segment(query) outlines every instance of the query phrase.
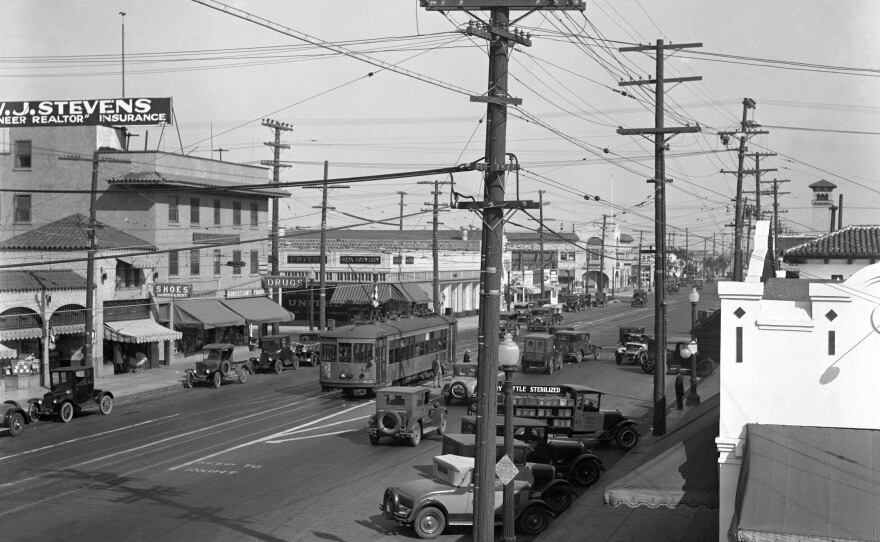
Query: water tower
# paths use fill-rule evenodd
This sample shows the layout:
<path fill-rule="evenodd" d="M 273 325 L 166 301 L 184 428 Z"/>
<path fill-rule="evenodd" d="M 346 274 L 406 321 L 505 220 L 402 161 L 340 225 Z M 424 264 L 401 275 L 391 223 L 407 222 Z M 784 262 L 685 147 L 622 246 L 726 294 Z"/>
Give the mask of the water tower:
<path fill-rule="evenodd" d="M 831 218 L 831 209 L 833 205 L 832 191 L 837 187 L 832 183 L 823 179 L 809 185 L 813 192 L 812 207 L 812 229 L 818 233 L 825 233 L 829 231 Z"/>

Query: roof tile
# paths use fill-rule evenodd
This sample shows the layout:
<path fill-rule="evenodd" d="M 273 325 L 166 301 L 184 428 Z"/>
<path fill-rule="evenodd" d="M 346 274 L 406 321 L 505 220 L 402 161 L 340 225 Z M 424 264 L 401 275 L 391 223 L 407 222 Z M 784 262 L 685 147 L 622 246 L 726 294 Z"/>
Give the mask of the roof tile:
<path fill-rule="evenodd" d="M 0 250 L 85 250 L 89 249 L 88 228 L 88 216 L 77 213 L 18 235 L 0 243 Z M 113 227 L 97 222 L 96 244 L 98 249 L 154 250 L 157 248 L 146 241 Z"/>
<path fill-rule="evenodd" d="M 880 226 L 864 225 L 852 225 L 804 243 L 785 251 L 785 257 L 820 258 L 851 258 L 855 259 L 874 258 L 880 258 Z"/>

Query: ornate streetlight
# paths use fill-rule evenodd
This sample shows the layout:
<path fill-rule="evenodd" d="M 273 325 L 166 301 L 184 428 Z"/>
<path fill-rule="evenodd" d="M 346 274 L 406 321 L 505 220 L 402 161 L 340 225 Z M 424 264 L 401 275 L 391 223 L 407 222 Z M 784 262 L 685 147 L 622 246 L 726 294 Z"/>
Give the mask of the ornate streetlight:
<path fill-rule="evenodd" d="M 694 335 L 694 329 L 696 325 L 696 307 L 700 297 L 698 292 L 694 286 L 688 296 L 692 308 L 691 315 L 691 341 L 688 346 L 687 350 L 691 359 L 690 389 L 686 399 L 686 405 L 691 406 L 695 406 L 700 404 L 700 398 L 697 392 L 697 382 L 696 378 L 697 368 L 697 364 L 696 355 L 698 350 L 696 341 Z"/>
<path fill-rule="evenodd" d="M 498 348 L 498 361 L 505 374 L 504 395 L 504 451 L 506 456 L 512 459 L 514 455 L 513 404 L 513 372 L 519 364 L 520 356 L 520 348 L 513 340 L 511 334 L 507 333 Z M 502 540 L 506 542 L 514 542 L 516 538 L 514 530 L 514 486 L 512 481 L 504 485 L 503 496 L 503 523 Z"/>

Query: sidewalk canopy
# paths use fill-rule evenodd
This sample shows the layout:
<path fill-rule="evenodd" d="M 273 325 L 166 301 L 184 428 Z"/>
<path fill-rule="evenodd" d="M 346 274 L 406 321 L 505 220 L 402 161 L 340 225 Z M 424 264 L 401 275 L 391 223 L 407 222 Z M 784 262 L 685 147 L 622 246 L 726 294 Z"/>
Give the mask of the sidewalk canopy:
<path fill-rule="evenodd" d="M 242 326 L 246 325 L 245 319 L 222 304 L 218 299 L 203 299 L 199 300 L 174 301 L 175 317 L 174 326 L 209 329 L 220 327 L 235 326 Z"/>
<path fill-rule="evenodd" d="M 86 330 L 86 323 L 75 323 L 73 324 L 66 324 L 51 326 L 50 329 L 50 333 L 57 335 L 68 334 L 84 334 Z"/>
<path fill-rule="evenodd" d="M 17 340 L 35 338 L 39 338 L 43 336 L 43 330 L 38 327 L 33 328 L 4 329 L 0 330 L 0 340 Z"/>
<path fill-rule="evenodd" d="M 347 284 L 337 286 L 334 291 L 329 302 L 331 304 L 348 304 L 363 305 L 370 304 L 375 293 L 376 300 L 381 304 L 386 303 L 393 298 L 393 293 L 390 285 L 386 283 L 372 283 L 370 284 Z"/>
<path fill-rule="evenodd" d="M 221 303 L 231 310 L 245 318 L 249 323 L 260 324 L 282 322 L 292 322 L 294 318 L 291 313 L 266 297 L 250 297 L 248 298 L 238 298 L 221 300 Z"/>
<path fill-rule="evenodd" d="M 16 349 L 9 348 L 4 345 L 0 344 L 0 359 L 17 359 L 18 355 Z"/>
<path fill-rule="evenodd" d="M 135 320 L 112 322 L 104 322 L 104 339 L 114 341 L 132 343 L 139 343 L 154 342 L 170 340 L 178 340 L 182 338 L 182 333 L 171 330 L 157 323 L 150 319 L 140 319 Z"/>
<path fill-rule="evenodd" d="M 432 296 L 427 293 L 418 283 L 397 283 L 392 285 L 402 298 L 399 300 L 416 303 L 432 302 Z"/>
<path fill-rule="evenodd" d="M 714 509 L 719 507 L 718 497 L 719 493 L 718 464 L 715 439 L 718 435 L 720 410 L 720 394 L 706 400 L 686 416 L 676 428 L 654 444 L 641 465 L 606 488 L 604 495 L 606 504 L 616 506 L 622 504 L 632 507 L 645 506 L 652 508 L 663 506 L 674 508 L 681 504 L 693 507 L 702 505 Z"/>
<path fill-rule="evenodd" d="M 773 541 L 777 542 L 880 541 L 880 450 L 880 430 L 748 424 L 746 450 L 737 490 L 735 513 L 731 527 L 734 540 L 753 542 Z"/>

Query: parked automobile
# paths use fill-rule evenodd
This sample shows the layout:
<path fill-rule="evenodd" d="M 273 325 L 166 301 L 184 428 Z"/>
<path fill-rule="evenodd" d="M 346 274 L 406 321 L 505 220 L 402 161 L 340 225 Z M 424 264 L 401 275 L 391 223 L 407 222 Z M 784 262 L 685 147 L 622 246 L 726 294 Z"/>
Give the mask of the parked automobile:
<path fill-rule="evenodd" d="M 558 325 L 562 323 L 563 319 L 561 307 L 551 305 L 532 309 L 531 314 L 528 320 L 527 331 L 547 331 L 550 326 Z"/>
<path fill-rule="evenodd" d="M 586 309 L 589 303 L 589 294 L 569 294 L 560 297 L 560 301 L 563 305 L 565 311 L 577 312 Z"/>
<path fill-rule="evenodd" d="M 393 386 L 376 390 L 376 413 L 370 417 L 366 430 L 371 444 L 376 445 L 380 443 L 380 438 L 384 436 L 407 441 L 412 447 L 417 447 L 423 436 L 435 431 L 440 435 L 446 432 L 447 418 L 447 410 L 431 399 L 432 388 L 424 386 Z"/>
<path fill-rule="evenodd" d="M 478 365 L 475 361 L 468 363 L 454 363 L 452 374 L 448 382 L 444 384 L 441 393 L 444 399 L 445 405 L 451 405 L 454 400 L 458 400 L 466 404 L 476 400 L 476 391 L 478 380 Z M 504 378 L 504 373 L 500 370 L 497 375 L 498 382 L 503 382 Z"/>
<path fill-rule="evenodd" d="M 592 307 L 607 307 L 607 295 L 603 292 L 597 292 L 592 299 Z"/>
<path fill-rule="evenodd" d="M 532 309 L 536 307 L 536 304 L 533 302 L 520 302 L 512 304 L 512 310 L 519 313 L 519 320 L 524 321 L 528 321 Z"/>
<path fill-rule="evenodd" d="M 184 387 L 191 388 L 198 382 L 210 382 L 216 389 L 222 385 L 224 379 L 233 379 L 237 378 L 240 383 L 244 384 L 248 379 L 250 373 L 254 371 L 250 359 L 235 360 L 233 356 L 235 345 L 228 343 L 213 343 L 206 345 L 202 348 L 203 360 L 196 363 L 194 369 L 187 370 L 184 381 Z"/>
<path fill-rule="evenodd" d="M 553 335 L 542 333 L 535 333 L 523 336 L 522 359 L 521 365 L 523 374 L 534 370 L 544 371 L 548 374 L 553 374 L 554 370 L 562 368 L 562 355 L 554 349 L 555 339 Z"/>
<path fill-rule="evenodd" d="M 441 535 L 448 525 L 463 526 L 473 525 L 475 488 L 472 479 L 475 459 L 448 454 L 433 457 L 433 476 L 427 480 L 423 478 L 406 483 L 398 487 L 388 487 L 383 494 L 380 510 L 387 519 L 396 521 L 400 525 L 411 525 L 420 539 L 433 539 Z M 527 535 L 537 535 L 546 529 L 554 515 L 547 503 L 534 496 L 530 485 L 523 481 L 514 480 L 514 514 L 517 532 Z M 494 510 L 495 524 L 500 525 L 502 521 L 503 483 L 496 478 L 495 483 Z"/>
<path fill-rule="evenodd" d="M 647 291 L 640 289 L 634 290 L 631 302 L 631 307 L 645 307 L 647 302 Z"/>
<path fill-rule="evenodd" d="M 514 337 L 518 336 L 520 329 L 520 314 L 516 311 L 501 311 L 499 314 L 499 337 L 503 338 L 508 332 Z"/>
<path fill-rule="evenodd" d="M 308 363 L 312 368 L 320 364 L 320 333 L 301 333 L 295 345 L 294 352 L 297 358 L 297 365 L 304 363 Z"/>
<path fill-rule="evenodd" d="M 291 367 L 295 370 L 298 366 L 298 357 L 294 354 L 291 335 L 266 335 L 259 338 L 259 344 L 261 351 L 259 358 L 255 356 L 250 358 L 251 365 L 255 371 L 273 371 L 277 374 L 281 374 L 284 367 Z"/>
<path fill-rule="evenodd" d="M 89 407 L 97 406 L 103 415 L 109 415 L 113 408 L 114 395 L 110 392 L 94 388 L 94 369 L 90 367 L 65 367 L 50 369 L 50 390 L 39 399 L 29 399 L 28 404 L 28 415 L 31 421 L 35 421 L 55 415 L 64 423 L 70 422 L 76 414 Z"/>
<path fill-rule="evenodd" d="M 666 287 L 667 288 L 667 292 L 671 294 L 678 293 L 679 293 L 680 289 L 680 287 L 678 283 L 673 281 L 673 282 L 668 283 Z"/>
<path fill-rule="evenodd" d="M 653 371 L 654 367 L 654 339 L 644 333 L 644 327 L 619 327 L 619 339 L 615 356 L 615 361 L 619 365 L 626 361 L 633 361 L 639 364 L 645 373 L 649 373 Z"/>
<path fill-rule="evenodd" d="M 30 423 L 30 419 L 24 409 L 16 401 L 8 400 L 0 405 L 0 419 L 2 419 L 2 426 L 7 428 L 11 436 L 15 437 L 22 434 L 26 424 Z"/>
<path fill-rule="evenodd" d="M 598 359 L 601 351 L 601 347 L 592 343 L 590 339 L 590 333 L 582 331 L 570 330 L 561 330 L 554 333 L 554 348 L 562 357 L 563 361 L 571 359 L 578 363 L 588 356 Z"/>
<path fill-rule="evenodd" d="M 546 502 L 552 511 L 556 514 L 560 514 L 570 507 L 574 498 L 574 493 L 572 485 L 569 481 L 558 478 L 555 467 L 545 462 L 530 462 L 527 458 L 532 451 L 532 447 L 527 443 L 514 439 L 513 448 L 513 456 L 509 458 L 518 469 L 515 479 L 527 482 L 533 490 L 539 493 L 542 500 Z M 466 457 L 476 457 L 476 435 L 472 433 L 448 433 L 443 436 L 442 453 Z M 502 459 L 505 454 L 504 437 L 496 435 L 496 462 Z"/>

